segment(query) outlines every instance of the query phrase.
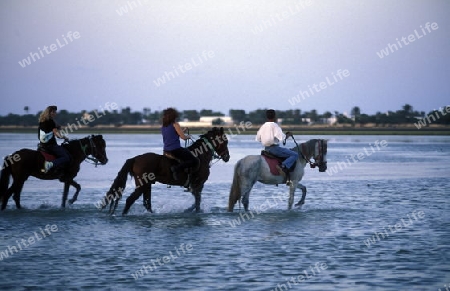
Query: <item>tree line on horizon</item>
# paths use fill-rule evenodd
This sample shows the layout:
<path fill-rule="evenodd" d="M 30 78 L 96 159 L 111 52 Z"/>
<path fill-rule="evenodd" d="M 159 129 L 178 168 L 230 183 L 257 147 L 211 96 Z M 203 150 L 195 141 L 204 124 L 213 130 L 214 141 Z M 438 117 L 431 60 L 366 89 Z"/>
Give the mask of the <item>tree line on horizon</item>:
<path fill-rule="evenodd" d="M 282 124 L 287 125 L 329 124 L 330 118 L 334 118 L 334 124 L 360 125 L 371 124 L 378 126 L 391 126 L 401 124 L 412 124 L 423 118 L 434 116 L 439 118 L 433 118 L 433 124 L 450 124 L 450 114 L 446 112 L 447 106 L 443 106 L 442 111 L 434 110 L 429 113 L 414 111 L 412 105 L 406 104 L 400 110 L 394 111 L 389 111 L 384 113 L 378 112 L 372 115 L 363 113 L 358 106 L 353 107 L 349 116 L 339 111 L 319 113 L 315 110 L 307 111 L 302 111 L 301 109 L 285 110 L 276 110 L 278 118 L 282 119 Z M 161 124 L 162 111 L 157 110 L 153 111 L 149 108 L 145 108 L 141 111 L 131 111 L 130 106 L 119 110 L 105 111 L 100 112 L 96 110 L 77 112 L 70 112 L 64 109 L 58 111 L 56 118 L 57 123 L 62 126 L 66 126 L 70 124 L 85 125 L 92 127 L 99 125 L 113 125 L 119 127 L 122 125 L 140 125 L 144 124 L 153 125 Z M 38 119 L 41 112 L 34 114 L 29 114 L 28 106 L 25 106 L 23 115 L 11 113 L 5 116 L 0 116 L 0 126 L 34 126 L 38 125 Z M 242 121 L 254 124 L 261 124 L 266 121 L 265 112 L 268 109 L 259 109 L 247 112 L 239 109 L 229 109 L 229 115 L 236 124 Z M 215 125 L 220 125 L 224 122 L 219 118 L 226 115 L 222 113 L 208 109 L 203 109 L 199 111 L 195 110 L 184 110 L 180 112 L 179 120 L 198 121 L 200 117 L 209 116 L 217 116 L 218 118 L 212 122 Z M 89 115 L 92 118 L 86 122 Z"/>

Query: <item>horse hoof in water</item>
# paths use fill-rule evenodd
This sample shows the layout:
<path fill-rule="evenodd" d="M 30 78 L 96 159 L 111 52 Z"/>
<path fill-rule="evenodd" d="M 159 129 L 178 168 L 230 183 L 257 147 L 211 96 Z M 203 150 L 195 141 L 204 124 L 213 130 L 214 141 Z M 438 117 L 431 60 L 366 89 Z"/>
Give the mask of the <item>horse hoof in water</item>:
<path fill-rule="evenodd" d="M 195 206 L 195 205 L 192 206 L 184 210 L 184 213 L 203 213 L 203 210 L 202 209 L 198 209 L 198 211 Z"/>
<path fill-rule="evenodd" d="M 301 208 L 301 206 L 305 204 L 304 200 L 303 202 L 301 201 L 300 201 L 293 206 Z"/>

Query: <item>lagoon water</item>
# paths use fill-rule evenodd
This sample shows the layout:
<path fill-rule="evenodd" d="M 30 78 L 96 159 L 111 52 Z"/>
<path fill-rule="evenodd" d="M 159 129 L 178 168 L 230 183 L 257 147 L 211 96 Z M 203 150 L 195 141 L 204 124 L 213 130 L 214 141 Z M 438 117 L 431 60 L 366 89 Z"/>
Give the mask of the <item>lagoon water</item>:
<path fill-rule="evenodd" d="M 234 164 L 245 155 L 259 153 L 260 147 L 250 135 L 235 135 L 229 142 L 231 158 L 228 163 L 220 161 L 212 165 L 210 178 L 203 189 L 202 214 L 183 213 L 193 202 L 193 197 L 178 187 L 154 186 L 152 198 L 154 214 L 146 213 L 140 198 L 132 207 L 128 216 L 121 216 L 124 198 L 119 205 L 117 217 L 98 211 L 95 205 L 104 195 L 121 166 L 127 158 L 149 151 L 160 153 L 163 146 L 159 135 L 111 135 L 105 136 L 109 164 L 96 167 L 84 162 L 76 180 L 83 186 L 78 201 L 65 209 L 60 209 L 62 186 L 58 181 L 45 181 L 29 178 L 21 192 L 23 210 L 16 210 L 11 198 L 6 210 L 0 213 L 0 290 L 438 290 L 450 285 L 450 170 L 450 136 L 328 136 L 328 169 L 325 174 L 307 167 L 302 183 L 308 188 L 305 206 L 287 212 L 287 188 L 256 183 L 250 196 L 250 212 L 244 213 L 236 206 L 234 214 L 226 211 Z M 2 157 L 22 147 L 35 148 L 36 134 L 0 134 L 0 153 Z M 299 142 L 321 136 L 296 136 Z M 130 179 L 124 197 L 132 192 Z M 22 239 L 29 241 L 28 246 L 19 245 Z M 270 206 L 262 210 L 260 206 L 269 201 Z M 383 142 L 383 146 L 375 147 L 375 141 Z M 298 190 L 295 201 L 301 198 Z"/>

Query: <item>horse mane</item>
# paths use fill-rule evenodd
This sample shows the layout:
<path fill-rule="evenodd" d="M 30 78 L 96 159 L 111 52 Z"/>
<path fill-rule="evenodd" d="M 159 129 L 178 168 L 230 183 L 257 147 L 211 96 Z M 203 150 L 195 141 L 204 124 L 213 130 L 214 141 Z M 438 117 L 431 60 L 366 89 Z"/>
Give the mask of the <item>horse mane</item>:
<path fill-rule="evenodd" d="M 199 138 L 196 140 L 189 146 L 187 148 L 191 150 L 192 149 L 197 148 L 195 147 L 204 141 L 203 139 L 206 138 L 209 142 L 208 135 L 214 133 L 214 132 L 216 128 L 215 126 L 214 128 L 210 130 L 203 134 L 199 135 Z"/>
<path fill-rule="evenodd" d="M 315 149 L 313 148 L 316 142 L 317 142 L 321 139 L 311 139 L 303 143 L 301 143 L 290 149 L 293 151 L 296 151 L 300 153 L 303 153 L 303 155 L 307 157 L 312 151 L 313 153 Z M 323 140 L 324 148 L 324 152 L 326 155 L 327 151 L 327 140 Z M 308 153 L 304 153 L 302 151 L 302 145 L 303 145 L 305 144 L 308 151 Z"/>
<path fill-rule="evenodd" d="M 312 149 L 312 147 L 315 143 L 318 140 L 316 139 L 311 139 L 307 141 L 299 144 L 292 148 L 290 148 L 290 150 L 298 152 L 300 154 L 302 154 L 307 157 L 311 151 L 314 151 L 314 149 Z M 306 145 L 306 149 L 308 150 L 308 153 L 303 153 L 302 148 L 304 147 L 301 145 Z"/>
<path fill-rule="evenodd" d="M 74 143 L 79 141 L 79 139 L 70 139 L 69 141 L 61 143 L 61 146 L 66 148 L 69 149 L 67 148 L 71 148 L 76 144 Z"/>

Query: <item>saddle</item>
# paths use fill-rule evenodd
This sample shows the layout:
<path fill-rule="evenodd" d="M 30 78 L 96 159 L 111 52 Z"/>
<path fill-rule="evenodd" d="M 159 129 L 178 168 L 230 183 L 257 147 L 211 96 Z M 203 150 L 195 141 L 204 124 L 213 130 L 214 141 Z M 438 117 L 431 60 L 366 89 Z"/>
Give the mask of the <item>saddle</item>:
<path fill-rule="evenodd" d="M 164 151 L 163 154 L 164 156 L 170 159 L 177 161 L 179 164 L 181 161 L 170 153 L 171 152 Z"/>
<path fill-rule="evenodd" d="M 55 160 L 56 158 L 56 156 L 47 151 L 47 149 L 43 146 L 40 144 L 38 144 L 37 150 L 39 151 L 44 158 L 44 160 L 49 162 Z"/>
<path fill-rule="evenodd" d="M 266 161 L 269 166 L 269 167 L 271 174 L 275 175 L 276 176 L 281 175 L 280 171 L 278 169 L 286 158 L 273 155 L 268 152 L 262 149 L 261 154 L 261 155 Z M 289 170 L 291 172 L 295 169 L 296 165 L 296 161 Z"/>
<path fill-rule="evenodd" d="M 195 169 L 191 168 L 187 168 L 186 170 L 185 168 L 185 173 L 187 173 L 187 178 L 185 182 L 183 187 L 187 188 L 187 190 L 190 186 L 191 182 L 191 176 L 194 172 L 198 171 L 198 168 Z M 176 163 L 180 163 L 182 162 L 181 160 L 177 158 L 169 152 L 165 151 L 163 151 L 163 155 L 169 159 L 175 161 Z M 201 164 L 199 163 L 198 163 L 199 165 Z M 185 191 L 187 191 L 186 189 Z"/>
<path fill-rule="evenodd" d="M 45 162 L 50 162 L 56 159 L 57 157 L 53 154 L 48 151 L 45 147 L 38 143 L 37 150 L 44 158 L 44 164 L 42 165 L 42 169 L 44 169 L 44 166 Z M 66 167 L 61 166 L 59 167 L 54 167 L 50 169 L 47 173 L 47 174 L 51 173 L 52 174 L 56 174 L 61 178 L 63 175 L 66 168 Z M 69 152 L 69 156 L 71 160 L 71 156 Z"/>

